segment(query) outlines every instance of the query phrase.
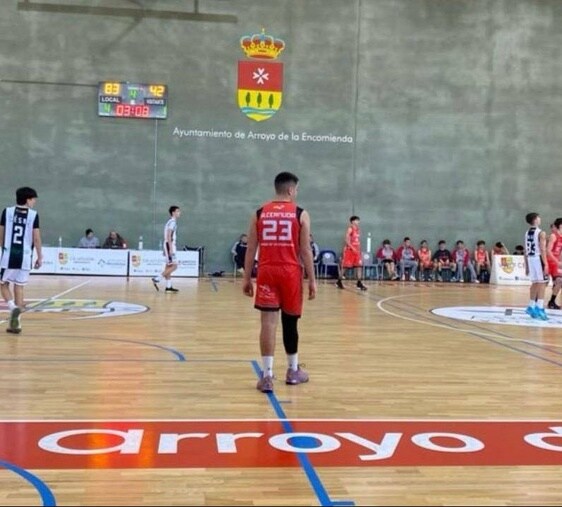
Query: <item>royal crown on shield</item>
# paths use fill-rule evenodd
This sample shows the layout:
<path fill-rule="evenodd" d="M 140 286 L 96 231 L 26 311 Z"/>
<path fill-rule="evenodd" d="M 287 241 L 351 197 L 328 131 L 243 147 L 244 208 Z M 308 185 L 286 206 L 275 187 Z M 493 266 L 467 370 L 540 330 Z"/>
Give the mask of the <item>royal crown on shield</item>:
<path fill-rule="evenodd" d="M 243 36 L 240 40 L 240 46 L 248 59 L 238 61 L 238 82 L 237 99 L 238 105 L 243 114 L 249 118 L 259 122 L 271 118 L 281 107 L 283 92 L 283 63 L 275 61 L 285 48 L 285 41 L 266 34 L 264 28 L 260 33 Z"/>
<path fill-rule="evenodd" d="M 269 59 L 276 59 L 285 48 L 285 42 L 282 40 L 266 34 L 264 28 L 260 34 L 246 35 L 241 38 L 240 43 L 242 49 L 248 58 Z"/>

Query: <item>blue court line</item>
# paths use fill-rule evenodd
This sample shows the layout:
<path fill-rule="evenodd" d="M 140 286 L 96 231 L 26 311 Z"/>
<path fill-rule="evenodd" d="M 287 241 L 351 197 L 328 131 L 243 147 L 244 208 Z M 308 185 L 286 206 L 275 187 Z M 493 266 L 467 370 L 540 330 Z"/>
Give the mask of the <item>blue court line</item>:
<path fill-rule="evenodd" d="M 296 453 L 299 461 L 319 501 L 321 506 L 355 506 L 354 502 L 350 500 L 339 501 L 331 500 L 327 492 L 306 453 Z M 279 401 L 273 392 L 267 393 L 268 399 L 280 421 L 285 432 L 290 433 L 294 431 L 283 410 Z M 262 372 L 256 360 L 252 360 L 251 365 L 259 379 Z"/>
<path fill-rule="evenodd" d="M 544 357 L 540 355 L 529 352 L 508 344 L 506 344 L 492 338 L 483 336 L 476 331 L 468 331 L 449 323 L 446 324 L 452 329 L 450 330 L 456 330 L 479 338 L 511 350 L 517 352 L 524 354 L 560 367 L 562 367 L 562 363 Z M 391 301 L 387 305 L 402 311 L 408 315 L 416 318 L 420 318 L 420 316 L 409 309 L 399 304 L 395 301 Z M 487 333 L 491 332 L 507 338 L 519 339 L 501 332 L 480 327 L 477 325 L 469 321 L 463 321 L 463 325 L 470 325 Z M 421 311 L 424 318 L 428 318 L 427 314 L 428 310 L 415 305 L 410 305 L 410 308 L 414 308 Z M 427 319 L 431 321 L 442 324 L 442 322 L 435 319 Z M 375 298 L 379 298 L 379 300 L 385 299 L 374 293 Z M 372 298 L 369 295 L 365 295 L 371 300 L 376 301 L 376 299 Z M 536 347 L 543 349 L 541 345 L 535 344 Z M 429 309 L 430 315 L 435 315 L 430 311 Z M 530 345 L 529 341 L 524 343 Z"/>
<path fill-rule="evenodd" d="M 55 497 L 48 486 L 40 479 L 26 470 L 7 462 L 0 460 L 0 466 L 1 466 L 15 473 L 20 476 L 32 485 L 38 492 L 42 501 L 42 505 L 46 507 L 53 507 L 57 505 Z"/>

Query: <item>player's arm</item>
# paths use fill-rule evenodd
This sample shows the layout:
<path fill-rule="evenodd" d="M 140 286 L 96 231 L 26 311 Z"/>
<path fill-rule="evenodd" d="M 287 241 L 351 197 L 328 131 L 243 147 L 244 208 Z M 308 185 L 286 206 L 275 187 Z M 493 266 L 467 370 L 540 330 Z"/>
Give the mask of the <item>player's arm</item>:
<path fill-rule="evenodd" d="M 258 245 L 257 226 L 257 217 L 255 213 L 251 219 L 248 231 L 248 237 L 243 278 L 243 293 L 249 297 L 253 297 L 253 286 L 251 281 L 251 277 Z"/>
<path fill-rule="evenodd" d="M 556 241 L 556 237 L 555 234 L 551 234 L 549 237 L 547 244 L 547 258 L 556 263 L 558 263 L 558 259 L 555 258 L 553 251 L 554 245 Z"/>
<path fill-rule="evenodd" d="M 303 261 L 305 270 L 308 277 L 309 289 L 309 299 L 314 299 L 316 295 L 316 284 L 315 275 L 312 252 L 309 239 L 311 227 L 310 224 L 310 217 L 307 211 L 303 210 L 300 219 L 301 224 L 300 235 L 300 247 L 301 257 Z"/>
<path fill-rule="evenodd" d="M 543 230 L 542 230 L 539 234 L 539 239 L 541 254 L 541 259 L 543 263 L 543 273 L 548 276 L 549 272 L 547 258 L 546 234 Z"/>
<path fill-rule="evenodd" d="M 3 250 L 4 246 L 5 223 L 6 219 L 6 209 L 4 209 L 1 215 L 0 220 L 0 250 Z"/>
<path fill-rule="evenodd" d="M 346 231 L 345 240 L 345 246 L 350 249 L 353 250 L 354 250 L 354 248 L 351 242 L 352 231 L 352 227 L 348 227 Z"/>
<path fill-rule="evenodd" d="M 33 235 L 33 244 L 36 250 L 37 258 L 35 264 L 35 269 L 41 268 L 43 260 L 42 247 L 42 242 L 40 230 L 39 225 L 38 216 L 37 216 L 34 224 Z M 2 233 L 1 233 L 3 238 L 3 231 Z"/>
<path fill-rule="evenodd" d="M 33 230 L 33 240 L 34 246 L 36 250 L 37 258 L 35 264 L 35 268 L 40 268 L 42 264 L 43 260 L 42 247 L 42 242 L 41 238 L 40 229 L 39 230 L 38 228 Z"/>

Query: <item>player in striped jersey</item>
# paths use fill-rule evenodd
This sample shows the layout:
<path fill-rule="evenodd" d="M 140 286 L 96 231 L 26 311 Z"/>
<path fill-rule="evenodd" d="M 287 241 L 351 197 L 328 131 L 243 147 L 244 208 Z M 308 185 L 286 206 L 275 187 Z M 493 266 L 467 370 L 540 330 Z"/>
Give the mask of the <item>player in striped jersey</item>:
<path fill-rule="evenodd" d="M 165 291 L 172 293 L 178 292 L 178 290 L 172 286 L 172 281 L 171 276 L 178 266 L 176 255 L 177 220 L 181 214 L 181 209 L 177 206 L 170 206 L 169 211 L 170 218 L 166 223 L 164 229 L 163 256 L 164 255 L 166 259 L 166 264 L 163 272 L 159 275 L 152 278 L 153 285 L 158 292 L 159 290 L 159 283 L 163 277 L 166 281 L 166 287 Z"/>
<path fill-rule="evenodd" d="M 42 264 L 42 245 L 39 224 L 39 216 L 33 209 L 36 203 L 37 195 L 36 191 L 29 187 L 23 187 L 16 190 L 16 206 L 5 208 L 2 213 L 0 220 L 0 245 L 2 249 L 2 255 L 0 261 L 0 289 L 3 297 L 7 303 L 11 313 L 7 332 L 18 334 L 21 332 L 20 315 L 24 307 L 24 287 L 28 281 L 32 264 L 33 250 L 35 247 L 37 258 L 34 267 L 39 268 Z M 10 284 L 14 286 L 13 295 Z"/>
<path fill-rule="evenodd" d="M 525 259 L 526 273 L 530 278 L 531 282 L 530 293 L 530 300 L 526 312 L 532 318 L 544 320 L 548 320 L 544 307 L 544 301 L 545 291 L 549 273 L 546 252 L 546 233 L 540 229 L 541 219 L 539 213 L 527 213 L 526 220 L 530 227 L 525 234 Z"/>

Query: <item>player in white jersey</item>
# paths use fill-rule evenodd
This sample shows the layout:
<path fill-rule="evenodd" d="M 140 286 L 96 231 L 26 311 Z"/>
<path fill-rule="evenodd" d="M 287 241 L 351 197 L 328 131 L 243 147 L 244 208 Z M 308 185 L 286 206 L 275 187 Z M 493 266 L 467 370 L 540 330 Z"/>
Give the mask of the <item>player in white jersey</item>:
<path fill-rule="evenodd" d="M 546 285 L 548 281 L 548 269 L 546 243 L 546 233 L 540 229 L 541 219 L 539 213 L 530 213 L 526 215 L 526 220 L 530 227 L 526 232 L 524 241 L 525 249 L 525 259 L 526 273 L 530 278 L 531 282 L 530 293 L 530 300 L 526 312 L 532 318 L 544 320 L 548 320 L 544 307 L 544 300 Z"/>
<path fill-rule="evenodd" d="M 0 290 L 11 312 L 9 324 L 7 332 L 18 334 L 21 332 L 20 315 L 24 307 L 24 287 L 28 281 L 32 263 L 33 249 L 35 248 L 37 257 L 34 267 L 39 268 L 42 264 L 42 246 L 38 213 L 33 209 L 38 195 L 34 189 L 27 187 L 23 187 L 16 190 L 16 206 L 5 208 L 2 213 L 0 220 L 0 246 L 2 250 L 2 255 L 0 261 Z M 14 285 L 13 296 L 10 284 Z"/>
<path fill-rule="evenodd" d="M 170 206 L 169 210 L 170 218 L 165 225 L 164 230 L 163 253 L 166 259 L 166 264 L 163 272 L 158 276 L 153 277 L 152 281 L 157 291 L 159 291 L 159 284 L 163 277 L 166 281 L 166 292 L 178 292 L 178 290 L 172 286 L 172 281 L 171 276 L 178 266 L 176 255 L 177 220 L 181 214 L 181 209 L 177 206 Z"/>

